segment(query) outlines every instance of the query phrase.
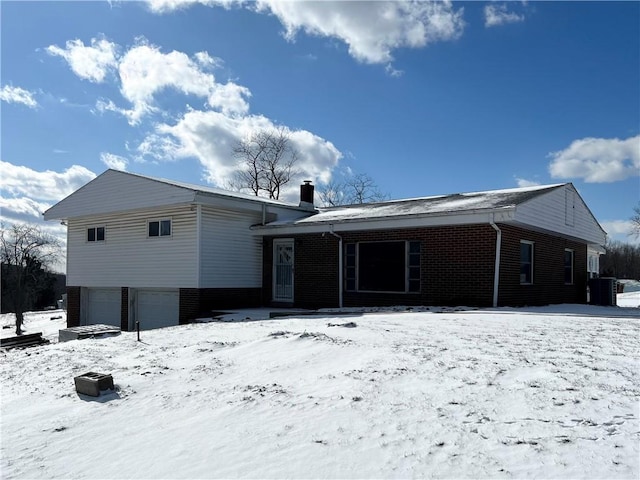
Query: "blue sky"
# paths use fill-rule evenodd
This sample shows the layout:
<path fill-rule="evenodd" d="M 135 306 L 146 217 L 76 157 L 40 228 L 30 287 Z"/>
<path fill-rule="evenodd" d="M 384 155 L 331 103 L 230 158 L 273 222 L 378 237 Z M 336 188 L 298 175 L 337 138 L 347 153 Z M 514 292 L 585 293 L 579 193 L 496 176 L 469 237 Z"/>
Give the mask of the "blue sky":
<path fill-rule="evenodd" d="M 368 173 L 391 199 L 572 181 L 602 225 L 615 240 L 638 241 L 626 235 L 633 210 L 640 198 L 640 2 L 294 2 L 218 0 L 154 0 L 147 2 L 1 2 L 1 115 L 2 217 L 8 221 L 39 222 L 41 212 L 109 167 L 187 182 L 222 186 L 236 167 L 230 152 L 234 143 L 257 130 L 279 126 L 287 128 L 300 155 L 301 174 L 284 195 L 294 200 L 300 180 L 310 178 L 318 185 L 356 173 Z M 62 235 L 61 226 L 48 226 Z"/>

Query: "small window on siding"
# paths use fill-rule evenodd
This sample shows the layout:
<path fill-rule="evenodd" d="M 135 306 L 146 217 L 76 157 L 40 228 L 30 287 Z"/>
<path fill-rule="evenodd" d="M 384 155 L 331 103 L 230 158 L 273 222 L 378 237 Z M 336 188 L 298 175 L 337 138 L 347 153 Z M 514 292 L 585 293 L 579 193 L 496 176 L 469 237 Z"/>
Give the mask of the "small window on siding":
<path fill-rule="evenodd" d="M 574 284 L 574 251 L 569 249 L 565 249 L 564 256 L 564 284 Z"/>
<path fill-rule="evenodd" d="M 92 227 L 87 229 L 87 242 L 100 242 L 105 240 L 105 227 Z"/>
<path fill-rule="evenodd" d="M 525 241 L 521 241 L 520 246 L 520 284 L 533 284 L 533 270 L 534 250 L 534 246 L 533 242 Z"/>
<path fill-rule="evenodd" d="M 152 237 L 171 236 L 171 219 L 163 219 L 161 220 L 154 220 L 148 222 L 148 236 Z"/>

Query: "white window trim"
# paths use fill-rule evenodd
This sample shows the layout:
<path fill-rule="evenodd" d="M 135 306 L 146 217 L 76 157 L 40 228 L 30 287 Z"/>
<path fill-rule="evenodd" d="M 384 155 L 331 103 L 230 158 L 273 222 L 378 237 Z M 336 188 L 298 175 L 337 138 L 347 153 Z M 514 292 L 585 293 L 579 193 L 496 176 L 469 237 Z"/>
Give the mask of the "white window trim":
<path fill-rule="evenodd" d="M 575 251 L 572 249 L 567 248 L 563 251 L 566 252 L 564 253 L 569 252 L 571 253 L 571 279 L 570 283 L 563 283 L 566 285 L 574 285 L 575 277 L 574 278 L 575 270 Z M 564 257 L 563 259 L 563 277 L 564 275 L 564 270 L 566 267 L 566 265 L 564 265 Z"/>
<path fill-rule="evenodd" d="M 151 218 L 147 220 L 146 225 L 146 235 L 148 239 L 171 238 L 173 235 L 174 229 L 172 217 L 164 217 L 160 218 Z M 169 220 L 170 224 L 170 235 L 160 235 L 160 222 Z M 159 234 L 158 236 L 153 236 L 149 235 L 149 224 L 154 222 L 158 222 Z"/>
<path fill-rule="evenodd" d="M 520 240 L 520 245 L 524 244 L 528 244 L 531 245 L 531 259 L 530 263 L 531 275 L 531 281 L 529 282 L 523 282 L 521 277 L 520 280 L 520 285 L 533 285 L 535 280 L 534 277 L 534 272 L 535 250 L 535 242 L 526 240 Z M 521 265 L 522 260 L 520 258 L 520 267 Z"/>
<path fill-rule="evenodd" d="M 96 226 L 90 226 L 86 228 L 85 241 L 85 243 L 93 244 L 98 243 L 102 243 L 106 242 L 106 226 L 102 225 L 98 225 Z M 104 239 L 102 240 L 98 240 L 97 237 L 97 229 L 99 228 L 103 228 L 104 230 Z M 92 241 L 88 239 L 88 231 L 91 230 L 95 230 L 95 237 L 97 239 Z"/>

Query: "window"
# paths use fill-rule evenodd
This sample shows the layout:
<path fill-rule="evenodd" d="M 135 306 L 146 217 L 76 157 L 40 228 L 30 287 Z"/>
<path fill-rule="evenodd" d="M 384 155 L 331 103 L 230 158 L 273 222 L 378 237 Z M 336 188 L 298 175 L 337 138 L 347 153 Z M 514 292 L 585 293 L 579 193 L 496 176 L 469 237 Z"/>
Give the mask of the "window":
<path fill-rule="evenodd" d="M 569 249 L 565 249 L 564 254 L 564 284 L 573 284 L 574 257 L 574 251 Z"/>
<path fill-rule="evenodd" d="M 87 229 L 87 241 L 90 242 L 104 241 L 105 239 L 105 227 L 92 227 Z"/>
<path fill-rule="evenodd" d="M 534 246 L 533 242 L 521 241 L 520 246 L 520 284 L 533 284 L 533 262 Z"/>
<path fill-rule="evenodd" d="M 393 241 L 391 242 L 372 242 L 350 243 L 345 246 L 345 290 L 350 291 L 405 292 L 420 292 L 420 242 Z"/>
<path fill-rule="evenodd" d="M 171 236 L 171 219 L 164 219 L 162 220 L 148 221 L 148 237 Z"/>

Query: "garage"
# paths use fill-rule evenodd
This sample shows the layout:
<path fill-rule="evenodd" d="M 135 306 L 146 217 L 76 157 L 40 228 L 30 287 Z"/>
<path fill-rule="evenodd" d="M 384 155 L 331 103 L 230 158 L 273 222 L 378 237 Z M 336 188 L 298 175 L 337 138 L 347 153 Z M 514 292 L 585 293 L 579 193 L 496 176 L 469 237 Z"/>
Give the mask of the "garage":
<path fill-rule="evenodd" d="M 137 303 L 136 317 L 140 324 L 140 328 L 145 330 L 150 329 L 178 325 L 179 321 L 179 290 L 141 290 L 137 291 Z"/>
<path fill-rule="evenodd" d="M 87 313 L 85 320 L 86 325 L 104 324 L 114 326 L 121 327 L 121 290 L 118 288 L 88 288 Z"/>

